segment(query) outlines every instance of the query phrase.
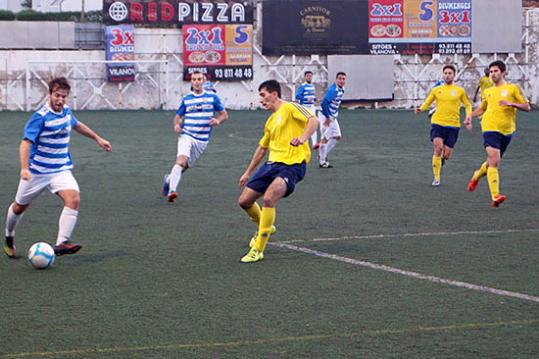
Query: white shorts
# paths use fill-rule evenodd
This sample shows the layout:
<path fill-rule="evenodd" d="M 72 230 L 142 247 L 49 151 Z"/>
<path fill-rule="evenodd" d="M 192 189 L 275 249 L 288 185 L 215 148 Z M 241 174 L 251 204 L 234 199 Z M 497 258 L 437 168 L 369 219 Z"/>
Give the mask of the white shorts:
<path fill-rule="evenodd" d="M 308 110 L 310 111 L 313 116 L 316 116 L 316 109 L 314 104 L 312 105 L 301 105 L 303 106 Z"/>
<path fill-rule="evenodd" d="M 32 178 L 29 180 L 20 180 L 15 200 L 15 202 L 21 205 L 28 205 L 42 193 L 46 188 L 53 194 L 63 190 L 73 190 L 80 192 L 78 184 L 71 171 L 61 171 L 63 172 L 48 174 L 32 174 Z"/>
<path fill-rule="evenodd" d="M 208 142 L 199 141 L 194 139 L 189 136 L 185 135 L 180 135 L 178 140 L 177 151 L 177 156 L 184 156 L 188 158 L 188 167 L 192 167 L 201 155 L 205 150 L 208 144 Z"/>
<path fill-rule="evenodd" d="M 336 137 L 340 137 L 342 136 L 339 124 L 336 118 L 332 120 L 330 125 L 328 126 L 325 125 L 326 117 L 321 113 L 318 118 L 318 119 L 320 123 L 320 127 L 321 137 L 329 140 L 330 139 Z"/>

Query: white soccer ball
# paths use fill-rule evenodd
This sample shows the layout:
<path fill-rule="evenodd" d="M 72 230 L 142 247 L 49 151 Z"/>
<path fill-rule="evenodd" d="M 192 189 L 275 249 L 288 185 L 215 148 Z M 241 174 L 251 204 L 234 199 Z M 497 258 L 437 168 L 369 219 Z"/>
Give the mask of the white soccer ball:
<path fill-rule="evenodd" d="M 47 243 L 43 242 L 38 242 L 33 244 L 30 248 L 28 252 L 28 259 L 32 266 L 37 269 L 45 269 L 49 267 L 53 264 L 55 259 L 55 255 L 53 247 Z"/>

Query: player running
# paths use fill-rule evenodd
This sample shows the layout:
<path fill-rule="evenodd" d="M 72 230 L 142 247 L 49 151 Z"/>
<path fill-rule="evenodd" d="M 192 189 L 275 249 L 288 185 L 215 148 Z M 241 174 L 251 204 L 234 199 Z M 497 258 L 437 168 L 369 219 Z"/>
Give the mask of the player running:
<path fill-rule="evenodd" d="M 490 76 L 495 86 L 485 89 L 480 107 L 473 111 L 472 116 L 477 117 L 483 113 L 481 124 L 487 159 L 473 175 L 468 184 L 468 191 L 472 192 L 476 189 L 478 182 L 483 176 L 487 176 L 493 207 L 497 207 L 506 200 L 506 196 L 499 193 L 499 176 L 498 167 L 516 129 L 516 110 L 531 111 L 530 104 L 523 95 L 519 87 L 515 84 L 506 83 L 505 79 L 506 69 L 505 63 L 501 61 L 494 61 L 489 66 Z M 467 118 L 467 125 L 471 126 L 471 118 Z"/>
<path fill-rule="evenodd" d="M 450 159 L 455 145 L 457 141 L 460 128 L 460 112 L 461 104 L 465 105 L 466 113 L 466 121 L 469 121 L 472 110 L 471 104 L 465 91 L 462 87 L 455 85 L 454 81 L 456 70 L 453 65 L 445 65 L 443 68 L 444 84 L 443 84 L 432 89 L 424 103 L 414 112 L 417 114 L 422 111 L 426 111 L 433 102 L 436 101 L 436 111 L 431 119 L 431 131 L 430 135 L 434 150 L 432 161 L 432 166 L 434 178 L 432 186 L 437 187 L 441 184 L 441 168 L 444 162 Z"/>
<path fill-rule="evenodd" d="M 194 72 L 191 77 L 192 91 L 187 94 L 182 100 L 173 120 L 173 127 L 175 132 L 179 135 L 177 147 L 177 154 L 175 163 L 170 172 L 164 176 L 162 188 L 162 194 L 170 203 L 174 202 L 178 195 L 177 188 L 183 174 L 188 168 L 192 167 L 207 147 L 213 127 L 220 125 L 229 117 L 221 102 L 220 98 L 214 93 L 203 91 L 204 75 L 200 72 Z M 218 112 L 218 116 L 214 117 L 215 112 Z"/>

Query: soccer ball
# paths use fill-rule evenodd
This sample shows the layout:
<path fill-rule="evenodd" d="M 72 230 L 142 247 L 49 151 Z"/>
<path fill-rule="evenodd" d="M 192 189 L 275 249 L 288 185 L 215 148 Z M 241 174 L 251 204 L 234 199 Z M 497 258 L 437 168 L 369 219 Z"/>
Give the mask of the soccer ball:
<path fill-rule="evenodd" d="M 47 243 L 43 242 L 38 242 L 33 244 L 30 248 L 28 252 L 28 259 L 32 266 L 37 269 L 45 269 L 49 267 L 53 264 L 55 259 L 55 255 L 53 247 Z"/>

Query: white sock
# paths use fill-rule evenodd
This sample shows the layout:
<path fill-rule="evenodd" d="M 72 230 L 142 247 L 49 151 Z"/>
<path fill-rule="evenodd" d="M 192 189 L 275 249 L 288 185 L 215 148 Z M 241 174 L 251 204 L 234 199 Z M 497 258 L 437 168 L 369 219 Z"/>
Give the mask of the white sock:
<path fill-rule="evenodd" d="M 326 152 L 327 146 L 328 145 L 324 143 L 320 143 L 319 150 L 319 163 L 322 164 L 326 162 L 327 150 Z"/>
<path fill-rule="evenodd" d="M 15 235 L 15 229 L 17 225 L 22 218 L 24 214 L 25 213 L 21 213 L 20 215 L 15 214 L 13 210 L 13 205 L 12 203 L 8 209 L 8 210 L 6 218 L 6 222 L 5 235 L 10 237 L 14 237 Z"/>
<path fill-rule="evenodd" d="M 311 143 L 313 147 L 317 142 L 317 133 L 316 131 L 312 134 L 311 139 Z"/>
<path fill-rule="evenodd" d="M 72 234 L 76 224 L 78 215 L 78 211 L 68 207 L 64 207 L 59 220 L 59 229 L 56 244 L 57 245 L 70 240 Z"/>
<path fill-rule="evenodd" d="M 331 138 L 330 140 L 329 138 L 327 145 L 325 154 L 326 158 L 335 146 L 337 142 L 337 140 L 333 138 Z"/>
<path fill-rule="evenodd" d="M 172 169 L 170 174 L 168 178 L 169 184 L 169 193 L 172 192 L 176 192 L 177 188 L 178 185 L 181 179 L 183 169 L 180 165 L 175 164 Z"/>

